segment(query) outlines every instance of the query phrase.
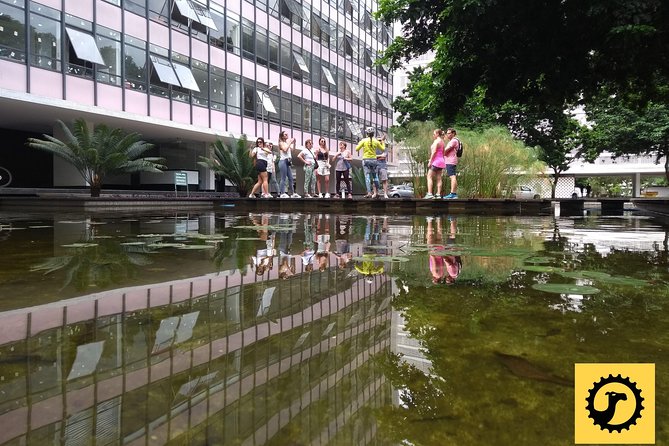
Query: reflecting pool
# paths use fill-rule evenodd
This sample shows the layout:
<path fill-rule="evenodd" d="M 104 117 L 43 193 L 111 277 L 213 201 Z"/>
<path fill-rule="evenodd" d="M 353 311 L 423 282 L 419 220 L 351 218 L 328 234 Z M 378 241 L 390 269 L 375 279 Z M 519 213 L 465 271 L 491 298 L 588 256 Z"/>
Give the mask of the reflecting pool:
<path fill-rule="evenodd" d="M 656 444 L 669 443 L 667 429 L 669 318 L 669 226 L 641 215 L 572 217 L 412 216 L 384 215 L 185 213 L 104 217 L 92 215 L 0 213 L 0 444 L 69 445 L 224 445 L 399 444 L 446 445 L 562 445 L 575 443 L 574 363 L 655 363 L 656 407 Z"/>

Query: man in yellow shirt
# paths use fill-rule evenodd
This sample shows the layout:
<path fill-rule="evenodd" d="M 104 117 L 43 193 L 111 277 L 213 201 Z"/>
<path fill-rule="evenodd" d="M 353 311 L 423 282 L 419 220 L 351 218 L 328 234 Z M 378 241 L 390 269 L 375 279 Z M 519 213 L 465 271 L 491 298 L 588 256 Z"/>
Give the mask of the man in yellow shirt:
<path fill-rule="evenodd" d="M 378 176 L 378 170 L 377 153 L 385 154 L 385 143 L 384 145 L 385 136 L 381 140 L 374 138 L 375 130 L 370 127 L 366 129 L 367 137 L 363 139 L 357 144 L 356 149 L 357 154 L 363 148 L 363 155 L 362 159 L 363 169 L 365 175 L 366 193 L 365 198 L 376 198 L 378 195 L 378 183 L 372 184 L 373 180 Z"/>

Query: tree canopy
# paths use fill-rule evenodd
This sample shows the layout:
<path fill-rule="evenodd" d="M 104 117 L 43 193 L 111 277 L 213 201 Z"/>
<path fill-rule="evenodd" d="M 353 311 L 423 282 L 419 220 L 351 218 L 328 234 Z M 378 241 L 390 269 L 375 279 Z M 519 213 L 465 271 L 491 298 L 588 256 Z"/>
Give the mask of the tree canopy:
<path fill-rule="evenodd" d="M 574 104 L 596 95 L 604 85 L 615 91 L 636 90 L 646 101 L 658 97 L 656 77 L 669 78 L 669 4 L 661 0 L 512 0 L 503 2 L 482 0 L 439 0 L 432 2 L 417 0 L 380 0 L 377 17 L 387 24 L 398 22 L 402 23 L 402 35 L 395 38 L 382 59 L 394 68 L 427 51 L 435 51 L 436 57 L 430 68 L 416 73 L 405 97 L 431 97 L 432 108 L 446 120 L 454 120 L 458 112 L 477 92 L 485 91 L 485 105 L 496 107 L 511 102 L 533 106 Z M 408 119 L 422 120 L 436 117 L 420 115 L 422 104 L 406 104 L 399 100 L 394 104 L 397 111 Z"/>

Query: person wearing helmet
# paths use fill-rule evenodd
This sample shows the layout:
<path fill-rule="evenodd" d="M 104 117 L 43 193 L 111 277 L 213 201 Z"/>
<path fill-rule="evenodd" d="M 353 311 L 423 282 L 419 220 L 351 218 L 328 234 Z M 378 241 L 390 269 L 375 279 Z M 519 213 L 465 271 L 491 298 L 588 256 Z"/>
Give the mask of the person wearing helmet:
<path fill-rule="evenodd" d="M 372 182 L 378 174 L 378 163 L 377 158 L 381 153 L 385 158 L 385 143 L 384 145 L 385 135 L 381 140 L 374 138 L 375 130 L 371 126 L 366 129 L 367 137 L 361 140 L 356 147 L 356 151 L 358 154 L 362 148 L 363 154 L 362 158 L 366 189 L 367 193 L 364 198 L 376 198 L 378 195 L 378 185 Z"/>

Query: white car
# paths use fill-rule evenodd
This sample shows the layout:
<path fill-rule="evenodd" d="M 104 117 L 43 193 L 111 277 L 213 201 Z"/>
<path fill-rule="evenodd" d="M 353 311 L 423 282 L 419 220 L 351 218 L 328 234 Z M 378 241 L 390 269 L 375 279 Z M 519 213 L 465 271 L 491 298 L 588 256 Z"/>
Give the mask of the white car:
<path fill-rule="evenodd" d="M 540 199 L 541 195 L 530 186 L 526 185 L 520 185 L 516 187 L 512 195 L 517 199 Z"/>
<path fill-rule="evenodd" d="M 408 185 L 397 185 L 391 187 L 388 193 L 389 196 L 393 198 L 414 198 L 414 191 L 412 186 Z"/>

